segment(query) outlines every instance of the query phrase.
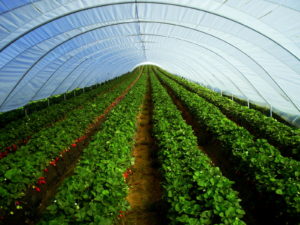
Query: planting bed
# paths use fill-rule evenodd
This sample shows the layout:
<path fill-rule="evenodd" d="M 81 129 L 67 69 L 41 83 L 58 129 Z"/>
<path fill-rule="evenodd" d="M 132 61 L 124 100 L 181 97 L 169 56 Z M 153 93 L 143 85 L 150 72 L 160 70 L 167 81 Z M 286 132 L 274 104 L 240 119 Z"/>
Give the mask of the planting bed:
<path fill-rule="evenodd" d="M 270 145 L 264 140 L 254 138 L 248 131 L 226 118 L 217 108 L 200 97 L 198 95 L 187 90 L 183 87 L 165 76 L 160 76 L 164 83 L 171 88 L 176 96 L 182 101 L 192 114 L 195 120 L 222 145 L 222 148 L 228 158 L 231 162 L 231 167 L 236 169 L 234 172 L 243 174 L 250 183 L 263 198 L 266 205 L 265 209 L 269 208 L 276 212 L 273 216 L 275 222 L 279 224 L 288 220 L 292 224 L 299 220 L 300 201 L 299 194 L 300 186 L 299 182 L 300 166 L 298 161 L 283 157 L 277 149 Z"/>
<path fill-rule="evenodd" d="M 0 162 L 4 162 L 0 165 L 3 169 L 13 165 L 13 168 L 2 172 L 1 197 L 2 220 L 7 221 L 11 224 L 15 222 L 19 224 L 20 219 L 26 222 L 24 218 L 35 218 L 37 214 L 36 207 L 43 208 L 43 202 L 48 200 L 48 196 L 55 191 L 56 187 L 70 171 L 75 163 L 80 154 L 77 150 L 82 150 L 82 145 L 88 143 L 87 138 L 91 136 L 98 128 L 100 123 L 108 112 L 122 99 L 131 87 L 137 80 L 136 76 L 132 76 L 135 80 L 126 90 L 126 87 L 132 82 L 131 78 L 126 80 L 122 85 L 111 92 L 103 95 L 85 106 L 84 109 L 78 110 L 74 116 L 70 118 L 70 122 L 67 120 L 62 121 L 59 127 L 54 127 L 53 130 L 46 130 L 49 142 L 49 137 L 53 133 L 54 144 L 47 145 L 47 142 L 39 142 L 41 145 L 35 145 L 36 150 L 33 152 L 33 146 L 29 144 L 23 147 L 28 149 L 23 150 L 21 149 L 12 155 L 9 155 Z M 31 154 L 31 157 L 16 158 L 13 156 L 26 154 Z M 58 132 L 64 135 L 60 144 L 57 139 Z M 74 126 L 78 129 L 76 134 L 75 129 L 67 136 L 66 133 L 71 131 Z M 84 131 L 78 130 L 80 122 Z M 67 138 L 71 140 L 70 144 L 66 145 Z M 69 125 L 73 124 L 73 126 L 65 126 L 64 121 Z M 83 118 L 85 118 L 85 123 L 81 123 Z M 78 135 L 76 140 L 72 136 Z M 91 113 L 89 119 L 88 116 L 87 112 Z M 115 97 L 115 102 L 111 103 Z M 12 160 L 17 163 L 12 164 Z M 53 149 L 51 155 L 51 146 Z M 48 151 L 42 151 L 43 148 Z M 46 175 L 50 172 L 49 177 Z"/>
<path fill-rule="evenodd" d="M 298 160 L 300 159 L 300 133 L 299 129 L 293 128 L 277 121 L 273 118 L 266 116 L 259 111 L 242 106 L 235 102 L 223 97 L 216 93 L 206 88 L 200 86 L 194 83 L 188 81 L 182 78 L 163 72 L 165 74 L 172 79 L 182 85 L 189 90 L 197 94 L 209 102 L 216 106 L 230 119 L 249 130 L 256 138 L 265 138 L 272 144 L 279 149 L 284 156 L 289 156 Z M 159 73 L 162 73 L 161 69 Z"/>
<path fill-rule="evenodd" d="M 52 224 L 143 225 L 175 224 L 204 225 L 215 224 L 238 225 L 246 224 L 253 225 L 295 225 L 300 223 L 300 191 L 299 130 L 289 127 L 254 110 L 243 107 L 232 101 L 195 84 L 153 66 L 144 66 L 137 68 L 131 73 L 105 83 L 74 98 L 49 106 L 47 115 L 46 109 L 38 110 L 25 117 L 8 123 L 0 131 L 0 224 L 11 225 L 33 224 L 45 225 Z"/>

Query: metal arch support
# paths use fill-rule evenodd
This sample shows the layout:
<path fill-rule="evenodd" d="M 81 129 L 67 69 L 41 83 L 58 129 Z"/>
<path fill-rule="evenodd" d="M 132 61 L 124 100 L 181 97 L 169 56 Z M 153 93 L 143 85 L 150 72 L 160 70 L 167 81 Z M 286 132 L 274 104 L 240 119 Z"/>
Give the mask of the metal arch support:
<path fill-rule="evenodd" d="M 147 21 L 143 20 L 145 21 L 140 21 L 140 23 L 156 23 L 170 25 L 176 26 L 196 31 L 197 32 L 203 33 L 207 35 L 217 39 L 231 46 L 239 51 L 243 54 L 245 55 L 252 61 L 261 68 L 274 83 L 284 94 L 287 99 L 293 104 L 296 109 L 300 112 L 300 110 L 295 104 L 282 89 L 277 83 L 270 75 L 267 71 L 252 58 L 240 49 L 233 45 L 220 38 L 210 34 L 204 32 L 197 29 L 181 25 L 171 23 L 163 22 L 151 21 Z M 130 22 L 122 22 L 106 25 L 89 30 L 76 35 L 69 39 L 68 39 L 57 45 L 44 54 L 33 64 L 30 67 L 22 76 L 14 86 L 2 103 L 0 106 L 0 109 L 4 103 L 5 104 L 7 100 L 10 95 L 33 67 L 41 60 L 52 51 L 68 41 L 69 41 L 77 37 L 86 33 L 91 32 L 95 30 L 111 26 L 125 24 L 136 23 L 136 21 L 132 21 Z"/>
<path fill-rule="evenodd" d="M 81 67 L 82 63 L 83 63 L 89 59 L 88 57 L 87 59 L 86 59 L 74 68 L 64 79 L 60 84 L 51 94 L 52 95 L 56 92 L 54 91 L 58 91 L 57 90 L 69 76 L 72 75 L 73 72 L 76 71 L 77 67 L 78 69 L 80 65 Z M 106 55 L 101 55 L 101 57 L 103 57 Z M 129 49 L 130 48 L 125 48 L 125 50 Z M 66 89 L 69 90 L 69 89 L 70 88 Z M 138 51 L 137 49 L 136 51 Z M 109 53 L 111 53 L 110 51 Z M 123 50 L 124 52 L 124 49 Z"/>
<path fill-rule="evenodd" d="M 104 64 L 109 62 L 112 58 L 115 58 L 115 55 L 114 55 L 110 57 L 109 57 L 104 60 L 103 61 Z M 99 59 L 97 58 L 102 58 L 106 56 L 106 54 L 102 55 L 100 55 L 95 58 Z M 122 51 L 126 51 L 127 50 L 131 48 L 123 48 Z M 100 51 L 101 53 L 101 50 L 100 50 L 98 51 L 97 51 L 95 55 L 99 54 Z M 71 89 L 69 88 L 72 87 L 73 83 L 72 86 L 71 84 L 67 90 Z M 80 77 L 78 74 L 76 80 Z M 111 54 L 111 52 L 108 52 L 108 54 Z M 134 50 L 137 51 L 138 51 L 138 49 Z M 71 74 L 66 75 L 68 76 Z M 72 82 L 75 83 L 75 82 L 76 81 Z M 78 67 L 77 70 L 79 69 Z M 82 74 L 81 72 L 80 75 Z M 114 52 L 116 52 L 115 50 Z M 131 61 L 133 61 L 132 59 Z"/>
<path fill-rule="evenodd" d="M 94 53 L 89 55 L 93 55 Z M 148 34 L 150 36 L 151 34 Z M 153 36 L 156 36 L 156 35 L 153 35 Z M 102 50 L 105 50 L 105 49 L 102 49 Z M 167 37 L 166 35 L 165 37 Z M 119 38 L 121 38 L 120 36 Z M 218 78 L 216 78 L 218 80 Z M 100 50 L 101 51 L 101 50 Z"/>
<path fill-rule="evenodd" d="M 65 43 L 77 37 L 78 36 L 82 35 L 86 33 L 91 32 L 95 30 L 100 29 L 111 26 L 119 25 L 123 24 L 127 24 L 136 23 L 136 21 L 133 21 L 129 22 L 123 22 L 115 23 L 98 27 L 95 28 L 84 32 L 76 35 L 69 39 L 68 39 L 56 46 L 55 46 L 43 55 L 28 69 L 18 81 L 14 87 L 7 96 L 0 106 L 1 107 L 6 101 L 11 94 L 20 83 L 34 66 L 45 57 L 52 51 Z M 150 23 L 156 23 L 158 22 L 154 22 L 150 21 Z M 145 22 L 144 20 L 143 22 Z"/>
<path fill-rule="evenodd" d="M 248 98 L 240 88 L 233 82 L 231 78 L 224 73 L 218 69 L 216 69 L 218 72 L 228 79 L 231 84 L 243 95 L 246 99 Z M 211 52 L 215 53 L 215 52 L 211 50 Z M 206 61 L 205 58 L 204 60 Z"/>
<path fill-rule="evenodd" d="M 86 79 L 83 79 L 78 85 L 78 87 L 80 87 Z M 90 79 L 86 82 L 86 84 L 89 83 L 92 78 L 91 76 Z M 130 61 L 126 61 L 128 62 L 132 62 L 135 60 L 128 60 Z M 92 73 L 91 71 L 89 75 L 90 77 Z M 123 63 L 121 59 L 119 62 L 122 63 Z M 124 62 L 124 59 L 123 60 Z"/>
<path fill-rule="evenodd" d="M 68 60 L 67 60 L 60 65 L 56 70 L 51 73 L 51 74 L 41 87 L 40 87 L 36 93 L 30 100 L 31 101 L 35 96 L 36 98 L 36 96 L 44 86 L 46 86 L 48 82 L 53 76 L 54 75 L 55 75 L 58 70 L 62 67 L 69 61 L 75 57 L 77 57 L 77 55 L 75 55 L 73 56 L 68 58 Z M 52 64 L 50 63 L 56 60 L 55 58 L 53 61 L 52 61 L 43 68 L 43 69 L 48 66 L 50 64 Z M 38 71 L 40 72 L 42 69 L 40 70 Z M 103 50 L 102 48 L 101 50 Z"/>
<path fill-rule="evenodd" d="M 22 51 L 13 58 L 4 64 L 3 67 L 4 67 L 14 59 L 20 55 L 21 54 L 25 52 L 23 51 Z M 264 68 L 259 65 L 255 60 L 251 58 L 252 61 L 263 70 L 264 70 L 265 73 L 267 73 L 264 69 Z M 44 39 L 41 43 L 54 38 L 58 36 L 52 36 L 52 37 Z M 136 11 L 137 17 L 136 15 L 137 23 L 139 23 L 140 25 L 138 16 L 137 11 L 137 5 L 135 2 L 136 6 Z M 58 35 L 65 34 L 66 34 L 71 31 L 70 30 L 67 32 L 63 32 Z M 276 82 L 271 76 L 267 76 L 271 78 L 276 84 Z M 203 33 L 208 34 L 202 31 L 197 29 L 197 30 Z M 237 49 L 242 52 L 238 47 Z M 283 96 L 286 98 L 287 96 L 288 95 Z M 223 39 L 219 39 L 222 40 L 223 42 Z M 247 57 L 249 58 L 248 54 Z M 32 47 L 33 46 L 29 47 L 32 48 Z M 25 49 L 28 50 L 28 49 L 29 48 Z M 87 27 L 89 26 L 84 26 Z M 77 29 L 72 29 L 75 30 Z M 142 43 L 142 38 L 141 41 Z M 285 93 L 283 90 L 282 91 Z M 127 21 L 129 21 L 128 19 Z M 144 44 L 143 45 L 144 47 Z M 146 54 L 145 55 L 146 57 Z"/>
<path fill-rule="evenodd" d="M 261 69 L 264 71 L 268 78 L 269 77 L 275 85 L 275 86 L 280 89 L 286 99 L 300 112 L 300 110 L 297 105 L 293 102 L 285 92 L 272 77 L 264 68 L 251 57 L 240 49 L 224 40 L 220 38 L 197 29 L 181 25 L 177 25 L 177 24 L 163 22 L 151 21 L 139 21 L 141 24 L 141 22 L 146 23 L 155 23 L 171 25 L 189 29 L 193 30 L 197 32 L 203 33 L 206 35 L 210 36 L 219 40 L 226 43 L 227 44 L 236 49 L 240 52 L 245 55 Z M 103 27 L 118 25 L 128 23 L 136 23 L 136 21 L 133 21 L 129 22 L 123 22 L 112 24 L 106 26 L 100 27 L 99 28 L 105 28 Z M 86 31 L 71 38 L 70 40 L 76 37 L 85 33 L 90 32 L 94 30 L 98 29 L 98 28 L 94 28 L 94 29 L 87 31 Z M 57 47 L 64 43 L 60 43 L 60 44 L 54 47 L 53 49 Z M 48 51 L 48 52 L 52 51 L 52 49 Z M 262 97 L 260 94 L 259 95 Z"/>
<path fill-rule="evenodd" d="M 42 55 L 38 60 L 31 65 L 21 77 L 8 94 L 5 98 L 3 102 L 0 104 L 0 108 L 4 105 L 11 94 L 20 83 L 26 76 L 31 70 L 35 65 L 36 65 L 51 52 L 55 49 L 67 42 L 77 37 L 86 33 L 91 32 L 95 30 L 100 29 L 107 27 L 111 27 L 109 26 L 124 24 L 124 22 L 120 23 L 118 23 L 107 25 L 106 25 L 89 30 L 78 34 L 69 39 L 65 40 L 59 44 L 55 46 Z M 129 22 L 132 23 L 136 23 L 134 22 Z"/>
<path fill-rule="evenodd" d="M 260 93 L 247 77 L 238 69 L 230 62 L 225 58 L 219 54 L 212 50 L 194 42 L 179 38 L 173 37 L 172 38 L 187 42 L 193 44 L 197 46 L 205 49 L 211 52 L 216 55 L 220 58 L 226 62 L 238 72 L 246 81 L 246 82 L 250 84 L 250 85 L 261 98 L 269 105 L 271 105 Z M 169 35 L 168 38 L 170 38 Z M 157 36 L 159 35 L 154 35 Z"/>
<path fill-rule="evenodd" d="M 188 40 L 180 38 L 168 36 L 155 34 L 150 34 L 146 33 L 148 34 L 140 34 L 142 35 L 146 35 L 151 36 L 149 35 L 155 36 L 174 39 L 186 42 L 197 46 L 213 53 L 229 64 L 236 69 L 234 65 L 233 65 L 225 58 L 214 51 L 208 48 L 204 47 L 204 46 Z M 261 97 L 260 93 L 250 81 L 246 78 L 245 77 L 243 73 L 237 69 L 238 73 L 242 75 L 247 82 L 248 83 L 250 83 L 250 85 L 260 97 L 266 101 L 266 103 L 270 105 L 266 99 L 262 96 Z M 106 39 L 106 41 L 108 41 L 117 38 L 127 37 L 127 35 L 126 36 L 115 36 L 109 39 Z M 230 80 L 237 89 L 247 98 L 245 94 L 233 83 L 232 80 Z M 51 77 L 55 74 L 57 70 L 63 66 L 66 62 L 64 62 L 55 72 L 51 74 Z M 138 36 L 138 34 L 134 34 L 132 35 L 128 35 L 129 36 Z M 47 83 L 50 78 L 49 76 L 49 79 L 45 82 Z M 44 84 L 43 86 L 45 86 Z"/>
<path fill-rule="evenodd" d="M 226 87 L 225 83 L 221 80 L 212 72 L 205 66 L 202 64 L 202 60 L 205 58 L 201 57 L 201 60 L 199 60 L 198 64 L 200 64 L 202 69 L 212 76 L 217 82 L 218 80 L 218 83 L 222 84 L 222 87 L 223 85 L 226 89 Z M 206 83 L 210 83 L 212 82 L 208 82 Z M 199 72 L 198 74 L 200 75 Z M 216 86 L 218 86 L 217 84 Z M 203 78 L 202 79 L 203 81 Z"/>
<path fill-rule="evenodd" d="M 91 76 L 89 75 L 93 72 L 90 72 L 88 76 Z M 82 83 L 82 82 L 78 85 L 80 86 Z M 105 61 L 107 61 L 111 60 L 109 59 L 107 60 Z M 87 70 L 86 68 L 85 72 Z M 102 57 L 103 57 L 103 56 L 102 55 Z M 84 80 L 83 79 L 83 81 L 84 81 Z"/>
<path fill-rule="evenodd" d="M 261 35 L 279 46 L 286 51 L 291 55 L 294 57 L 299 60 L 299 58 L 287 49 L 277 42 L 271 38 L 251 27 L 233 19 L 207 10 L 201 9 L 195 7 L 187 6 L 179 4 L 172 3 L 168 3 L 149 1 L 140 1 L 136 0 L 134 1 L 129 1 L 119 2 L 104 4 L 100 4 L 96 6 L 89 7 L 82 9 L 76 10 L 72 12 L 66 13 L 51 19 L 32 28 L 12 40 L 2 47 L 0 51 L 1 52 L 10 45 L 17 40 L 21 38 L 32 31 L 38 28 L 54 21 L 61 18 L 74 14 L 79 12 L 96 8 L 100 8 L 110 6 L 116 5 L 131 4 L 147 4 L 168 5 L 173 6 L 190 9 L 203 12 L 231 21 L 249 29 Z"/>
<path fill-rule="evenodd" d="M 34 96 L 35 98 L 36 96 L 39 92 L 47 83 L 58 70 L 66 64 L 64 63 L 66 63 L 70 60 L 77 56 L 79 53 L 78 54 L 71 56 L 60 65 L 56 70 L 51 73 L 51 74 L 41 87 L 39 89 L 36 93 L 30 100 L 30 101 L 33 100 Z M 52 64 L 53 60 L 54 61 L 58 59 L 56 58 L 51 61 L 45 66 L 36 73 L 38 73 L 42 71 L 44 69 L 49 65 Z M 110 39 L 105 39 L 102 41 L 112 40 L 112 38 L 108 38 Z M 96 43 L 100 41 L 96 41 L 92 43 L 92 46 L 95 42 Z M 77 48 L 72 50 L 72 51 L 81 48 L 81 47 Z M 86 46 L 91 44 L 87 44 L 84 46 Z M 123 36 L 121 37 L 125 37 L 127 36 Z M 116 37 L 118 37 L 117 35 Z M 87 49 L 86 47 L 85 49 Z"/>
<path fill-rule="evenodd" d="M 113 56 L 112 56 L 108 58 L 107 57 L 104 61 L 103 59 L 104 64 L 110 61 L 112 57 L 113 58 L 115 57 Z M 97 59 L 98 60 L 106 56 L 106 54 L 104 55 L 100 55 L 96 57 Z M 75 82 L 75 81 L 68 87 L 67 91 L 70 89 Z M 78 79 L 82 73 L 82 72 L 78 75 L 77 76 L 76 80 L 78 80 Z M 84 69 L 85 71 L 90 68 L 91 65 L 89 65 L 88 68 Z M 121 50 L 124 51 L 130 48 L 125 48 Z M 67 76 L 68 76 L 71 74 L 69 73 Z M 82 63 L 81 67 L 83 65 Z M 80 67 L 76 68 L 79 69 L 79 68 Z M 82 83 L 78 84 L 81 85 L 81 84 Z M 137 51 L 139 50 L 134 50 Z M 98 53 L 101 51 L 97 52 Z M 109 54 L 111 53 L 110 51 Z M 88 77 L 90 74 L 89 72 L 89 74 Z M 92 65 L 94 65 L 93 63 Z"/>
<path fill-rule="evenodd" d="M 196 43 L 189 41 L 185 39 L 176 38 L 174 39 L 183 40 L 190 43 L 195 44 L 196 44 Z M 166 37 L 168 36 L 161 35 L 157 35 L 155 36 L 161 36 Z M 168 37 L 171 38 L 175 38 L 173 37 Z M 135 36 L 134 35 L 131 35 L 131 36 Z M 137 36 L 139 35 L 135 35 L 136 36 Z M 109 38 L 108 40 L 110 40 Z M 199 44 L 198 46 L 200 46 Z"/>
<path fill-rule="evenodd" d="M 70 88 L 71 87 L 76 83 L 83 73 L 87 71 L 89 69 L 91 69 L 89 68 L 95 64 L 91 64 L 91 62 L 87 67 L 83 69 L 84 70 L 80 72 L 76 78 L 72 83 L 67 90 L 68 92 Z M 79 83 L 78 87 L 81 85 L 84 79 Z M 100 56 L 98 57 L 97 58 L 97 59 L 102 57 L 104 56 Z M 133 61 L 135 60 L 131 60 L 129 61 Z M 79 69 L 78 67 L 77 71 Z M 89 75 L 91 74 L 90 72 Z M 107 61 L 106 59 L 105 61 Z"/>
<path fill-rule="evenodd" d="M 79 68 L 78 67 L 78 69 L 79 69 Z M 204 78 L 204 80 L 205 80 L 205 79 Z"/>
<path fill-rule="evenodd" d="M 83 72 L 79 73 L 81 74 L 87 70 L 90 68 L 85 69 Z M 79 86 L 80 86 L 84 80 L 78 85 Z M 91 72 L 90 72 L 88 76 L 90 76 Z M 90 64 L 89 68 L 91 66 Z M 103 57 L 102 55 L 101 57 Z M 108 61 L 107 59 L 106 61 Z M 109 58 L 109 60 L 110 60 L 110 59 Z"/>
<path fill-rule="evenodd" d="M 183 52 L 178 52 L 175 50 L 171 50 L 172 52 L 176 52 L 178 56 L 179 54 L 180 56 L 184 55 L 184 57 L 191 59 L 189 60 L 196 62 L 194 63 L 198 63 L 198 62 L 195 58 L 188 56 L 190 55 L 185 55 L 181 53 Z M 195 74 L 203 78 L 201 79 L 206 81 L 206 79 L 202 77 L 199 73 L 195 72 L 194 72 Z M 170 54 L 169 51 L 168 52 L 164 52 L 165 55 Z M 208 70 L 206 69 L 202 67 L 203 70 L 206 71 Z M 191 67 L 190 69 L 193 71 L 194 71 Z M 215 82 L 211 82 L 209 83 L 213 83 Z M 208 73 L 212 74 L 211 72 Z M 217 78 L 216 80 L 218 80 Z"/>
<path fill-rule="evenodd" d="M 24 78 L 35 65 L 37 64 L 52 51 L 65 43 L 73 39 L 86 33 L 91 32 L 95 30 L 116 25 L 128 24 L 132 23 L 136 23 L 136 21 L 133 21 L 129 22 L 124 22 L 114 23 L 107 25 L 100 26 L 90 30 L 85 31 L 76 35 L 71 38 L 66 40 L 55 46 L 44 54 L 33 64 L 30 67 L 22 76 L 18 81 L 13 88 L 9 93 L 0 106 L 1 109 L 1 107 L 6 101 L 9 97 L 10 95 Z M 147 21 L 141 21 L 139 22 L 148 23 L 156 23 L 170 25 L 176 26 L 184 28 L 190 29 L 197 32 L 203 33 L 214 38 L 215 38 L 228 44 L 244 54 L 248 56 L 251 60 L 256 61 L 253 59 L 241 50 L 238 48 L 232 45 L 224 40 L 217 37 L 213 35 L 209 34 L 206 33 L 197 29 L 181 25 L 177 25 L 177 24 L 163 22 Z M 269 77 L 271 76 L 266 72 Z M 264 69 L 260 66 L 260 68 Z"/>
<path fill-rule="evenodd" d="M 67 78 L 67 75 L 63 80 L 55 89 L 50 95 L 51 97 L 55 92 L 63 83 Z M 84 60 L 82 61 L 84 62 L 82 62 L 74 68 L 70 74 L 72 74 L 73 71 L 77 68 L 83 63 L 87 60 L 88 60 L 88 58 Z"/>
<path fill-rule="evenodd" d="M 196 31 L 197 32 L 202 33 L 206 35 L 210 36 L 219 40 L 229 45 L 237 50 L 246 56 L 260 68 L 264 71 L 267 76 L 268 77 L 270 78 L 277 88 L 281 89 L 280 90 L 292 105 L 300 112 L 300 109 L 290 98 L 280 86 L 272 77 L 257 61 L 237 47 L 226 41 L 220 38 L 213 35 L 207 33 L 194 28 L 187 27 L 182 25 L 178 25 L 170 23 L 166 23 L 166 24 L 171 25 L 178 26 L 184 28 L 185 28 Z M 268 101 L 265 100 L 265 98 L 263 98 L 267 103 Z M 162 23 L 160 24 L 164 24 L 165 23 Z M 259 95 L 262 97 L 261 94 Z M 267 104 L 271 105 L 269 103 Z"/>
<path fill-rule="evenodd" d="M 81 75 L 82 73 L 88 71 L 86 70 L 90 69 L 91 66 L 95 65 L 94 63 L 93 65 L 89 65 L 89 67 L 85 69 L 83 69 L 85 70 L 80 73 Z M 76 86 L 80 87 L 83 82 L 85 79 L 84 79 Z M 90 73 L 86 76 L 89 77 L 92 73 L 93 72 L 88 72 Z M 90 77 L 89 81 L 91 79 Z M 132 59 L 131 61 L 133 61 Z M 99 58 L 100 58 L 100 57 L 99 56 Z"/>
<path fill-rule="evenodd" d="M 269 105 L 271 104 L 260 94 L 260 93 L 248 78 L 228 60 L 226 58 L 212 50 L 202 45 L 189 41 L 187 42 L 189 42 L 196 45 L 209 51 L 216 55 L 220 58 L 226 62 L 233 68 L 234 68 L 234 70 L 238 71 L 238 72 L 246 81 L 246 82 L 250 84 L 250 85 L 259 96 Z"/>
<path fill-rule="evenodd" d="M 138 10 L 138 4 L 137 0 L 135 0 L 135 17 L 137 21 L 137 30 L 140 35 L 141 33 L 141 27 L 139 22 L 140 20 Z M 145 44 L 144 44 L 141 36 L 138 37 L 140 37 L 140 41 L 142 45 L 143 52 L 145 60 L 146 61 L 147 61 L 147 57 L 145 48 Z"/>
<path fill-rule="evenodd" d="M 65 91 L 69 91 L 70 87 L 72 87 L 78 80 L 85 71 L 90 68 L 91 64 L 90 62 L 89 65 L 86 67 L 88 68 L 86 68 L 81 72 L 79 73 L 76 79 L 74 79 L 74 80 L 70 85 L 68 89 Z M 93 62 L 92 60 L 91 62 Z"/>

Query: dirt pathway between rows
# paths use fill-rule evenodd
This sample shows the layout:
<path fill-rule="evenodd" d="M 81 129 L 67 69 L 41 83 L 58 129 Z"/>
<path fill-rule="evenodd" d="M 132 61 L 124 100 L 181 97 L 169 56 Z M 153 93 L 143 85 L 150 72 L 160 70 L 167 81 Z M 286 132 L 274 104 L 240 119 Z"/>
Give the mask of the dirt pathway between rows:
<path fill-rule="evenodd" d="M 160 174 L 158 170 L 159 164 L 156 155 L 156 149 L 152 135 L 151 137 L 152 127 L 152 106 L 150 86 L 148 82 L 148 90 L 146 94 L 144 102 L 141 108 L 141 111 L 138 116 L 138 124 L 137 133 L 135 138 L 136 142 L 132 152 L 135 159 L 135 164 L 130 169 L 131 172 L 127 179 L 127 182 L 130 188 L 127 200 L 132 208 L 124 214 L 126 215 L 120 219 L 120 224 L 125 225 L 154 225 L 165 224 L 161 201 L 162 191 L 160 184 L 161 178 Z"/>

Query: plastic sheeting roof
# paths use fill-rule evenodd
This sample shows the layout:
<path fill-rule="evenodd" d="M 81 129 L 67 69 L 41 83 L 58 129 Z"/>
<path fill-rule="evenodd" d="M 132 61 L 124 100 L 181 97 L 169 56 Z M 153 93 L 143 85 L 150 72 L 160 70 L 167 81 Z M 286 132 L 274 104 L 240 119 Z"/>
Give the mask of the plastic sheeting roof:
<path fill-rule="evenodd" d="M 300 117 L 300 62 L 300 0 L 153 0 L 136 1 L 108 0 L 0 0 L 0 111 L 8 111 L 22 106 L 31 101 L 101 82 L 127 72 L 137 65 L 147 62 L 157 64 L 165 69 L 220 91 L 234 95 L 288 114 L 290 121 Z"/>

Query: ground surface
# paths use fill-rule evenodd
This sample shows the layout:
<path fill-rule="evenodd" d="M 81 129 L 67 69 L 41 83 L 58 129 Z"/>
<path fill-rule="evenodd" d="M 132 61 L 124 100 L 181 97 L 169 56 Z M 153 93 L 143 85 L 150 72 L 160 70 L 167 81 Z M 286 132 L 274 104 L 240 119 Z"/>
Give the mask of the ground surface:
<path fill-rule="evenodd" d="M 130 188 L 127 200 L 131 206 L 131 210 L 127 211 L 125 217 L 122 219 L 120 224 L 137 225 L 156 225 L 163 224 L 163 217 L 161 207 L 162 190 L 160 185 L 161 179 L 158 169 L 159 165 L 156 158 L 156 150 L 153 139 L 151 135 L 152 128 L 151 117 L 152 112 L 151 99 L 151 94 L 148 90 L 145 100 L 138 118 L 138 125 L 136 137 L 136 143 L 132 152 L 135 162 L 131 168 L 132 174 L 128 177 L 127 181 Z"/>

